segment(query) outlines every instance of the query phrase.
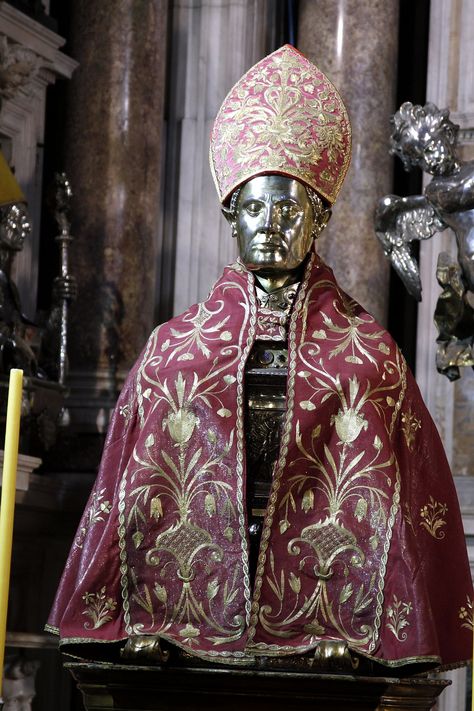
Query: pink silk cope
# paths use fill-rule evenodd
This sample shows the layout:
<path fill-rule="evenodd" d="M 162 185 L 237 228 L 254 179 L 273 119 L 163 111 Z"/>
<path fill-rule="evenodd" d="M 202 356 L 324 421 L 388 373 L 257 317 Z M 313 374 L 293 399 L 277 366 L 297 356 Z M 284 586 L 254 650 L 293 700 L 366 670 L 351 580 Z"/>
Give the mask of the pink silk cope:
<path fill-rule="evenodd" d="M 100 471 L 75 539 L 47 628 L 61 635 L 62 644 L 118 641 L 137 634 L 156 635 L 202 658 L 225 663 L 249 663 L 256 655 L 277 656 L 301 654 L 315 648 L 320 640 L 345 640 L 353 651 L 388 665 L 426 661 L 447 666 L 465 662 L 472 653 L 472 588 L 461 519 L 453 482 L 437 432 L 423 403 L 416 384 L 392 338 L 366 312 L 339 289 L 329 268 L 313 253 L 287 324 L 289 355 L 286 417 L 264 525 L 257 574 L 252 587 L 248 571 L 248 540 L 245 501 L 246 484 L 244 367 L 255 338 L 281 331 L 281 317 L 257 306 L 253 277 L 239 261 L 226 269 L 206 300 L 155 330 L 124 385 L 107 437 Z"/>

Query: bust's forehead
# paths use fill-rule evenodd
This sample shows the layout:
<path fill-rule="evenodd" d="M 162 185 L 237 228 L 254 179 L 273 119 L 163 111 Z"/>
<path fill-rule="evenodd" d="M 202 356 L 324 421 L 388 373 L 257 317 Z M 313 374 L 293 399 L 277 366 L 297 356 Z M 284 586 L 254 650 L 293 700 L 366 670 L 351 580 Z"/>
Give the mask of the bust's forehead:
<path fill-rule="evenodd" d="M 251 197 L 258 197 L 263 198 L 271 196 L 274 199 L 286 199 L 290 197 L 297 199 L 307 199 L 307 193 L 306 188 L 299 180 L 276 174 L 268 174 L 270 175 L 258 176 L 248 181 L 242 186 L 239 197 L 239 201 Z"/>

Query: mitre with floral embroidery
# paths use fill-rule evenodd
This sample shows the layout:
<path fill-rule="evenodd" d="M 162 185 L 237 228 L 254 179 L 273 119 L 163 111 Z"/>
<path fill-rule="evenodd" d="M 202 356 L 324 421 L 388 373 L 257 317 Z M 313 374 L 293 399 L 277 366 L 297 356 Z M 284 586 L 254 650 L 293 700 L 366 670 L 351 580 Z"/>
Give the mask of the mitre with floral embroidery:
<path fill-rule="evenodd" d="M 216 118 L 211 136 L 210 163 L 219 198 L 223 204 L 238 186 L 257 175 L 277 173 L 297 179 L 315 190 L 331 204 L 335 201 L 349 167 L 351 152 L 351 127 L 345 107 L 337 90 L 323 73 L 296 49 L 289 45 L 285 45 L 256 64 L 234 86 L 224 101 Z"/>

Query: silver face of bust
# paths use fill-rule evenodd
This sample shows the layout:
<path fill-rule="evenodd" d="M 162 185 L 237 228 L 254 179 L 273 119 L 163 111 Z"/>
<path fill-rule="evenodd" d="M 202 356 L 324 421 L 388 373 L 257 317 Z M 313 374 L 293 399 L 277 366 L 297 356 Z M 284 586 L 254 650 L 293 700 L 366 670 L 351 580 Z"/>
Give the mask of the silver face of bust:
<path fill-rule="evenodd" d="M 237 199 L 234 229 L 237 237 L 240 256 L 247 268 L 259 274 L 266 275 L 289 272 L 299 267 L 310 250 L 313 240 L 313 227 L 314 217 L 312 205 L 305 187 L 295 179 L 277 175 L 254 177 L 243 186 Z"/>
<path fill-rule="evenodd" d="M 31 232 L 31 228 L 26 207 L 21 203 L 16 203 L 0 209 L 0 246 L 3 246 L 13 251 L 21 251 L 25 240 Z"/>

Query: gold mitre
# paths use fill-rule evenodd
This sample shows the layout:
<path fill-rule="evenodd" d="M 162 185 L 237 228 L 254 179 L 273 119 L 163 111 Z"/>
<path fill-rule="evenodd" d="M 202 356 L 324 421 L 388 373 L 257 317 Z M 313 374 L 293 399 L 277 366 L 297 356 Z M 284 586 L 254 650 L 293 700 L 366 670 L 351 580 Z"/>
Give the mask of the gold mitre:
<path fill-rule="evenodd" d="M 15 203 L 23 203 L 27 201 L 19 185 L 2 153 L 0 152 L 0 207 Z"/>
<path fill-rule="evenodd" d="M 346 109 L 337 90 L 324 74 L 295 48 L 290 45 L 285 45 L 252 67 L 232 88 L 220 108 L 211 133 L 210 160 L 211 169 L 220 201 L 224 204 L 238 186 L 257 175 L 276 173 L 297 179 L 314 189 L 331 204 L 335 201 L 349 167 L 351 154 L 351 128 Z"/>

